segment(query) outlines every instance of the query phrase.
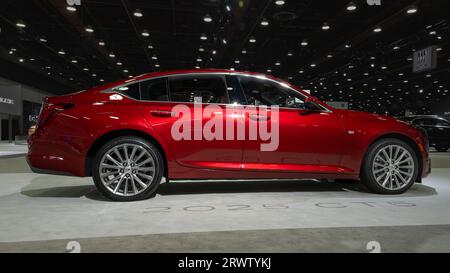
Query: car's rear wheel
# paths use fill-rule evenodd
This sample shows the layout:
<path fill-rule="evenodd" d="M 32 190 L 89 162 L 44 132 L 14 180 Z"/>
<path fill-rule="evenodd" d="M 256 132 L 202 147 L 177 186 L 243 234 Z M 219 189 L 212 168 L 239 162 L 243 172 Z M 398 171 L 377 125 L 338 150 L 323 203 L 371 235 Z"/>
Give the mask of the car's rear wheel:
<path fill-rule="evenodd" d="M 403 141 L 398 139 L 383 139 L 370 146 L 363 163 L 361 175 L 361 180 L 372 192 L 383 194 L 399 194 L 405 192 L 414 184 L 418 177 L 419 169 L 418 159 L 416 154 L 410 145 Z"/>
<path fill-rule="evenodd" d="M 151 143 L 141 138 L 130 136 L 125 136 L 114 139 L 105 144 L 97 153 L 95 157 L 92 171 L 95 184 L 99 191 L 108 198 L 115 201 L 133 201 L 145 199 L 151 197 L 157 189 L 161 181 L 164 170 L 164 165 L 160 152 Z"/>

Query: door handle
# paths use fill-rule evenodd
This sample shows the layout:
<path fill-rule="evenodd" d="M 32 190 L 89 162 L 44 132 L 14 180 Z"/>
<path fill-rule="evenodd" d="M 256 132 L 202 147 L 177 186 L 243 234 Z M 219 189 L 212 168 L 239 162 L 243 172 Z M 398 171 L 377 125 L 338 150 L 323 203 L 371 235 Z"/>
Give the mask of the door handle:
<path fill-rule="evenodd" d="M 172 117 L 172 113 L 171 111 L 159 110 L 154 110 L 156 111 L 151 111 L 151 115 L 155 116 L 156 117 Z"/>
<path fill-rule="evenodd" d="M 249 118 L 252 120 L 259 121 L 266 121 L 270 120 L 270 116 L 255 114 L 249 114 Z"/>

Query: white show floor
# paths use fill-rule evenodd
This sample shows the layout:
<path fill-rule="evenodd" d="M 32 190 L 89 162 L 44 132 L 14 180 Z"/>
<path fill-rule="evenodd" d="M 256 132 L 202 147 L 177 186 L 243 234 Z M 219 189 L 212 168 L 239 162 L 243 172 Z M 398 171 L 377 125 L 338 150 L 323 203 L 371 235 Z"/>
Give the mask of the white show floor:
<path fill-rule="evenodd" d="M 17 173 L 0 172 L 0 242 L 40 241 L 45 240 L 173 233 L 304 228 L 348 227 L 409 226 L 450 224 L 450 164 L 448 168 L 433 168 L 431 176 L 425 179 L 422 185 L 416 184 L 406 194 L 394 196 L 375 195 L 358 190 L 358 184 L 348 183 L 323 183 L 311 181 L 195 182 L 184 182 L 164 184 L 155 198 L 138 202 L 124 203 L 108 202 L 96 191 L 90 178 L 82 178 L 33 174 L 28 171 Z M 433 154 L 433 161 L 437 160 L 440 166 L 450 160 L 450 154 Z M 0 164 L 19 164 L 24 164 L 24 157 L 11 159 L 1 159 Z"/>

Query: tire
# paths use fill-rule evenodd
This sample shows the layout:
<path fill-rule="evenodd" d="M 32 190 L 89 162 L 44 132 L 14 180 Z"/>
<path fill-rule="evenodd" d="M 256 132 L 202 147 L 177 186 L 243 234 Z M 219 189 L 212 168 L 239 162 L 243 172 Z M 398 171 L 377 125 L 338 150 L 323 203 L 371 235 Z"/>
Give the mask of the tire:
<path fill-rule="evenodd" d="M 164 165 L 162 157 L 157 148 L 149 142 L 142 138 L 131 136 L 125 136 L 116 138 L 103 145 L 97 153 L 94 158 L 92 169 L 93 179 L 98 190 L 107 198 L 114 201 L 134 201 L 147 199 L 153 196 L 160 184 L 164 171 Z"/>
<path fill-rule="evenodd" d="M 447 152 L 447 151 L 449 148 L 445 146 L 436 146 L 436 150 L 439 152 Z"/>
<path fill-rule="evenodd" d="M 361 172 L 361 182 L 372 192 L 380 194 L 400 194 L 406 192 L 417 180 L 419 173 L 419 162 L 416 153 L 410 145 L 399 139 L 390 138 L 378 141 L 369 147 L 362 165 Z M 402 164 L 392 164 L 392 160 L 397 161 Z M 400 159 L 398 158 L 405 152 L 404 156 Z M 389 160 L 391 163 L 387 163 Z"/>

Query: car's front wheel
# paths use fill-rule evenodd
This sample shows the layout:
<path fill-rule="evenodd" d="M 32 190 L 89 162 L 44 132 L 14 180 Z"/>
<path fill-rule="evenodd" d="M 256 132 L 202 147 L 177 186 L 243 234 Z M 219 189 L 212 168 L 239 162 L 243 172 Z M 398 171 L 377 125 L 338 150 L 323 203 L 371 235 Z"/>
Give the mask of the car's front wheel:
<path fill-rule="evenodd" d="M 114 139 L 105 144 L 97 153 L 94 159 L 92 172 L 94 181 L 97 188 L 103 195 L 112 200 L 117 201 L 133 201 L 145 199 L 151 197 L 156 191 L 162 178 L 164 171 L 164 164 L 160 152 L 149 142 L 141 138 L 130 136 L 125 136 Z"/>
<path fill-rule="evenodd" d="M 410 145 L 403 141 L 398 139 L 383 139 L 371 145 L 364 160 L 361 173 L 361 180 L 372 192 L 383 194 L 399 194 L 408 190 L 415 182 L 419 174 L 419 170 L 418 159 L 416 154 Z"/>

